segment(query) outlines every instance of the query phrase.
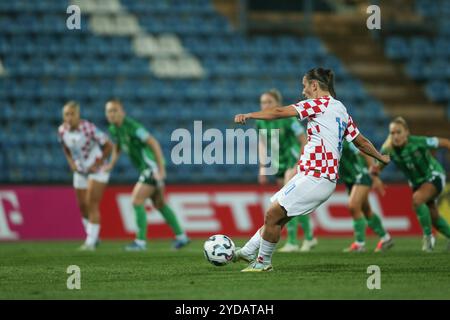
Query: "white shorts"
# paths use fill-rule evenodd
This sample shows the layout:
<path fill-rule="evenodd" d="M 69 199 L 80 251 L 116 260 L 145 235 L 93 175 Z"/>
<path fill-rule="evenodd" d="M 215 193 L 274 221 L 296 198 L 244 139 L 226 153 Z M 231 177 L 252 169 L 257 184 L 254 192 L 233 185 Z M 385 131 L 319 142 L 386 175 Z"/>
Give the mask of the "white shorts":
<path fill-rule="evenodd" d="M 312 212 L 330 197 L 336 188 L 336 183 L 324 178 L 318 178 L 311 176 L 307 176 L 302 173 L 297 173 L 291 180 L 270 199 L 272 203 L 276 201 L 287 211 L 287 216 L 292 217 L 290 216 L 306 215 Z"/>
<path fill-rule="evenodd" d="M 73 184 L 74 188 L 79 189 L 87 189 L 88 184 L 88 180 L 94 180 L 98 182 L 104 183 L 108 183 L 110 174 L 109 172 L 101 171 L 99 171 L 99 172 L 87 174 L 83 174 L 76 172 L 74 173 L 73 178 Z"/>

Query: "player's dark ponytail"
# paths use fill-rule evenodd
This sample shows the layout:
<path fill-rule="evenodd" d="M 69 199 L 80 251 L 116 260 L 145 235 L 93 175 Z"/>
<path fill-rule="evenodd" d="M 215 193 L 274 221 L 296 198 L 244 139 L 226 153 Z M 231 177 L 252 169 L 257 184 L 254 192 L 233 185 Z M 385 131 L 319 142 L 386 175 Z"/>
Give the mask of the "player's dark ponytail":
<path fill-rule="evenodd" d="M 325 69 L 320 67 L 318 68 L 314 68 L 308 71 L 305 76 L 306 76 L 307 80 L 311 81 L 312 80 L 317 80 L 321 89 L 330 92 L 330 93 L 333 98 L 336 98 L 336 93 L 334 87 L 334 72 L 330 69 Z"/>

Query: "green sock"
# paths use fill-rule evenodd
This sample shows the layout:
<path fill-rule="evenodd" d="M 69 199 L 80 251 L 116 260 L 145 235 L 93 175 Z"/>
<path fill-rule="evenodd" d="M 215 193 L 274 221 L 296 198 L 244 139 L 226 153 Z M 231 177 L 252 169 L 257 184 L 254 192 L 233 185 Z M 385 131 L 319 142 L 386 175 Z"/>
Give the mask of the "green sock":
<path fill-rule="evenodd" d="M 377 214 L 373 213 L 371 218 L 367 220 L 368 225 L 380 238 L 386 235 L 386 232 L 384 228 L 383 227 L 381 220 Z"/>
<path fill-rule="evenodd" d="M 431 219 L 428 207 L 424 204 L 422 204 L 415 210 L 420 224 L 422 228 L 424 235 L 428 236 L 432 234 L 432 226 Z"/>
<path fill-rule="evenodd" d="M 313 231 L 311 227 L 310 218 L 310 216 L 308 215 L 300 215 L 299 217 L 298 215 L 298 220 L 304 232 L 304 236 L 306 240 L 310 241 L 313 240 Z"/>
<path fill-rule="evenodd" d="M 447 221 L 441 216 L 440 215 L 437 221 L 436 220 L 435 226 L 438 231 L 445 236 L 445 237 L 450 238 L 450 227 Z"/>
<path fill-rule="evenodd" d="M 184 233 L 183 229 L 181 227 L 175 214 L 171 208 L 166 204 L 165 206 L 158 210 L 161 212 L 161 213 L 166 222 L 171 228 L 175 235 L 180 235 Z"/>
<path fill-rule="evenodd" d="M 295 245 L 298 245 L 297 233 L 299 220 L 298 219 L 298 215 L 297 217 L 293 217 L 286 225 L 287 231 L 287 243 Z"/>
<path fill-rule="evenodd" d="M 136 222 L 138 229 L 136 236 L 137 239 L 140 240 L 146 241 L 147 237 L 147 220 L 146 213 L 144 205 L 135 205 L 134 208 L 136 220 Z"/>
<path fill-rule="evenodd" d="M 357 242 L 364 243 L 365 241 L 366 226 L 366 222 L 364 217 L 361 218 L 353 220 L 353 225 L 354 229 L 355 239 Z"/>

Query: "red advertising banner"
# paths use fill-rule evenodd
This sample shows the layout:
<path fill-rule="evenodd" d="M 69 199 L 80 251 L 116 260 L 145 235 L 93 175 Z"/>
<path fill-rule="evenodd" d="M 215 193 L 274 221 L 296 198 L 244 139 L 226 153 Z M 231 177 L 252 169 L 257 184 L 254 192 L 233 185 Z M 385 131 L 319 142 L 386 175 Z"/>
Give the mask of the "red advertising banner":
<path fill-rule="evenodd" d="M 166 200 L 176 213 L 189 236 L 204 238 L 216 233 L 221 233 L 235 237 L 252 235 L 263 223 L 264 213 L 269 204 L 269 198 L 278 188 L 254 185 L 179 185 L 166 187 Z M 84 237 L 79 211 L 77 207 L 74 190 L 69 186 L 47 187 L 31 187 L 1 186 L 0 191 L 0 240 L 63 239 L 78 239 Z M 421 230 L 411 206 L 411 189 L 405 185 L 388 185 L 385 197 L 371 192 L 370 201 L 374 212 L 381 216 L 386 229 L 394 235 L 421 235 Z M 107 188 L 101 204 L 101 235 L 102 239 L 133 238 L 136 226 L 131 201 L 131 186 L 111 186 Z M 335 193 L 310 216 L 317 236 L 351 236 L 353 231 L 351 218 L 347 206 L 348 196 L 343 186 L 338 186 Z M 172 238 L 172 234 L 159 212 L 153 209 L 150 200 L 147 205 L 149 238 Z"/>

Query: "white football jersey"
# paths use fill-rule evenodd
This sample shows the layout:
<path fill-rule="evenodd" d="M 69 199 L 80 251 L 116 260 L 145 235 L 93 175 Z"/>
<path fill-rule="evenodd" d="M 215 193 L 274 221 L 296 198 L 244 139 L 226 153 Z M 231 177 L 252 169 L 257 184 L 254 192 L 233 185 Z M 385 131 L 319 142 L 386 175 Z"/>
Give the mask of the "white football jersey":
<path fill-rule="evenodd" d="M 103 156 L 101 147 L 108 141 L 108 137 L 92 123 L 85 120 L 81 120 L 78 129 L 71 131 L 69 126 L 65 124 L 60 125 L 58 129 L 58 135 L 60 143 L 64 144 L 68 148 L 73 159 L 77 167 L 77 171 L 81 173 L 87 173 L 89 168 L 94 164 L 97 158 L 101 158 Z"/>
<path fill-rule="evenodd" d="M 325 96 L 317 99 L 310 99 L 301 101 L 293 105 L 298 112 L 300 120 L 308 119 L 307 129 L 308 141 L 299 160 L 299 170 L 306 175 L 311 175 L 317 177 L 325 177 L 331 180 L 338 180 L 338 166 L 341 155 L 343 138 L 350 142 L 359 134 L 359 131 L 345 107 L 341 102 L 330 96 Z"/>

